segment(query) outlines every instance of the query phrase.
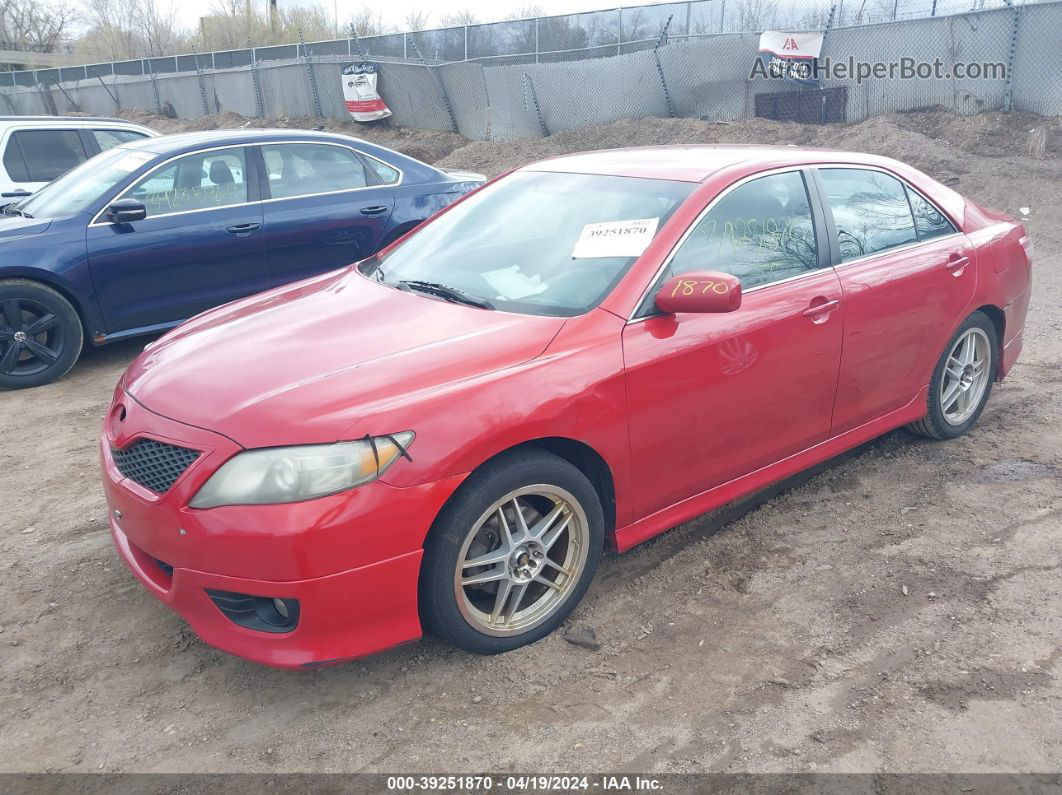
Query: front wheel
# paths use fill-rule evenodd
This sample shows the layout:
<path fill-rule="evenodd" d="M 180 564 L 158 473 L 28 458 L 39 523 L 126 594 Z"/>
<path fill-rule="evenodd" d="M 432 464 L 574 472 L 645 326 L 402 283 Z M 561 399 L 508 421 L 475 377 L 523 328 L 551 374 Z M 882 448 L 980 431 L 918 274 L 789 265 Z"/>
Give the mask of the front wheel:
<path fill-rule="evenodd" d="M 562 623 L 585 594 L 601 556 L 604 520 L 599 498 L 589 480 L 568 462 L 545 451 L 533 450 L 504 455 L 470 476 L 452 502 L 442 511 L 427 541 L 421 581 L 422 609 L 432 630 L 461 648 L 481 654 L 502 653 L 541 639 Z"/>
<path fill-rule="evenodd" d="M 60 293 L 40 283 L 23 279 L 0 279 L 0 389 L 15 389 L 33 387 L 53 382 L 67 373 L 78 359 L 83 343 L 83 333 L 81 321 L 74 307 Z"/>
<path fill-rule="evenodd" d="M 908 427 L 915 432 L 936 439 L 951 439 L 963 435 L 975 424 L 988 400 L 996 374 L 998 358 L 998 343 L 996 328 L 987 316 L 978 311 L 970 315 L 952 338 L 937 364 L 930 385 L 926 417 Z"/>

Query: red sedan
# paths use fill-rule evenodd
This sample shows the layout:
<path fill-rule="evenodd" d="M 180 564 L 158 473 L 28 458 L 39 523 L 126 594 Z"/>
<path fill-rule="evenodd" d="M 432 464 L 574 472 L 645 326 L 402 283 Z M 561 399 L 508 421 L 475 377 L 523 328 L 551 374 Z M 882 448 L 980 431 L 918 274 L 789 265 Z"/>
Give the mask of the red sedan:
<path fill-rule="evenodd" d="M 677 524 L 901 426 L 940 440 L 968 432 L 1019 353 L 1030 290 L 1031 246 L 1025 228 L 892 159 L 842 152 L 779 147 L 664 147 L 579 154 L 527 166 L 488 184 L 368 261 L 206 312 L 147 347 L 121 378 L 106 420 L 100 449 L 114 541 L 122 558 L 148 590 L 179 613 L 211 645 L 271 666 L 310 667 L 349 659 L 417 638 L 426 627 L 469 651 L 495 654 L 538 640 L 562 623 L 585 593 L 604 549 L 623 551 Z"/>

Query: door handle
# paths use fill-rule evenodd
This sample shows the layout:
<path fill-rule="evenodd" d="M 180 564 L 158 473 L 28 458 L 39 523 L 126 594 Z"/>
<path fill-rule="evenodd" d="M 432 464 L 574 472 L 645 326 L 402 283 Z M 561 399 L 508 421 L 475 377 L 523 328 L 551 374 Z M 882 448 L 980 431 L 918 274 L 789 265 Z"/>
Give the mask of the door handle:
<path fill-rule="evenodd" d="M 245 223 L 226 227 L 226 231 L 237 236 L 244 236 L 258 230 L 260 227 L 260 223 Z"/>
<path fill-rule="evenodd" d="M 945 268 L 950 271 L 956 276 L 959 276 L 965 268 L 970 262 L 969 257 L 962 254 L 952 253 L 945 264 Z"/>
<path fill-rule="evenodd" d="M 385 212 L 389 209 L 387 206 L 372 206 L 361 208 L 360 212 L 364 215 L 369 216 L 374 216 L 379 215 Z"/>
<path fill-rule="evenodd" d="M 822 322 L 827 318 L 820 318 L 820 316 L 829 314 L 840 306 L 840 301 L 836 299 L 832 299 L 818 303 L 814 303 L 801 312 L 803 316 L 812 318 L 817 322 Z"/>

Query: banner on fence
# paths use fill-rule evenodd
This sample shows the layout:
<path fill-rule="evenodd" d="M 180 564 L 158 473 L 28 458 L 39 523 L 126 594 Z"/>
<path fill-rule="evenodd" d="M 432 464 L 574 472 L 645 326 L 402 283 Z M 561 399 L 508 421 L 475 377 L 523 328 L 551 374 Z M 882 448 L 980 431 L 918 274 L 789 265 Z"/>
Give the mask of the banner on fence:
<path fill-rule="evenodd" d="M 345 66 L 342 70 L 344 100 L 346 109 L 355 121 L 366 122 L 385 118 L 391 115 L 390 110 L 380 96 L 377 89 L 378 66 L 375 62 L 362 61 Z"/>
<path fill-rule="evenodd" d="M 768 75 L 773 78 L 779 78 L 807 84 L 817 83 L 814 68 L 815 61 L 820 55 L 824 35 L 820 33 L 795 33 L 776 31 L 766 31 L 761 34 L 759 44 L 759 57 L 764 60 Z"/>

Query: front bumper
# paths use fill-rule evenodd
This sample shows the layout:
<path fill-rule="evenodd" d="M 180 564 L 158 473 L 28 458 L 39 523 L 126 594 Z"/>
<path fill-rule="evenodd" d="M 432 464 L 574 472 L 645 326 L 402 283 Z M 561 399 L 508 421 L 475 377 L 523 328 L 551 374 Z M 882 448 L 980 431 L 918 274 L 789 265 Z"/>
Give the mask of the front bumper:
<path fill-rule="evenodd" d="M 230 577 L 184 568 L 165 569 L 151 555 L 132 542 L 112 517 L 110 525 L 113 541 L 122 560 L 149 592 L 181 616 L 206 643 L 232 654 L 273 667 L 290 668 L 314 667 L 370 654 L 421 636 L 417 607 L 417 582 L 422 551 L 418 550 L 396 558 L 320 578 L 280 582 Z M 299 599 L 301 616 L 293 632 L 267 633 L 240 627 L 225 616 L 207 594 L 207 589 L 232 591 L 251 595 Z"/>
<path fill-rule="evenodd" d="M 274 667 L 311 667 L 366 655 L 421 636 L 417 592 L 423 540 L 435 516 L 463 478 L 457 477 L 409 488 L 392 487 L 381 480 L 339 495 L 288 505 L 228 506 L 205 510 L 188 509 L 187 503 L 220 465 L 243 448 L 228 438 L 154 414 L 126 395 L 118 394 L 104 427 L 100 450 L 111 532 L 118 554 L 146 589 L 181 616 L 205 642 L 230 653 Z M 115 465 L 110 449 L 125 447 L 143 437 L 202 451 L 165 494 L 158 495 L 123 477 Z M 298 624 L 289 632 L 265 632 L 241 626 L 225 615 L 207 594 L 208 589 L 263 597 L 300 600 Z"/>

